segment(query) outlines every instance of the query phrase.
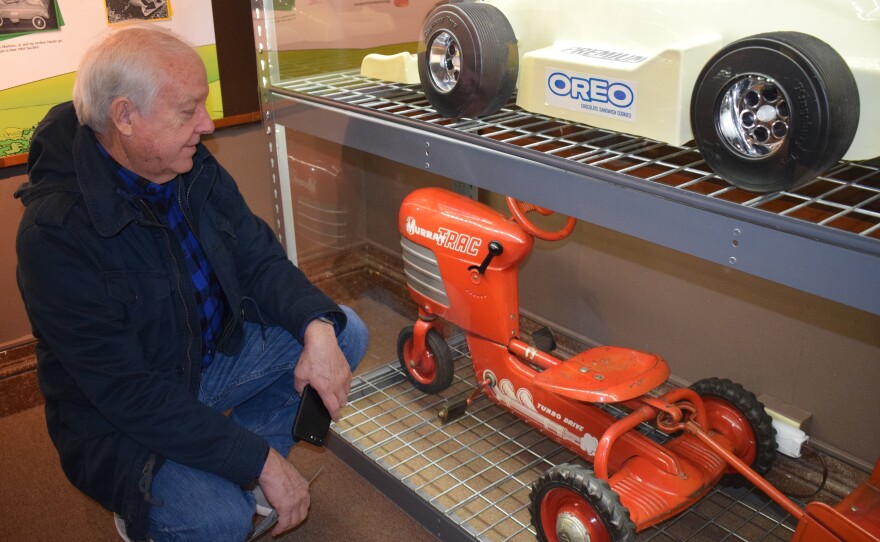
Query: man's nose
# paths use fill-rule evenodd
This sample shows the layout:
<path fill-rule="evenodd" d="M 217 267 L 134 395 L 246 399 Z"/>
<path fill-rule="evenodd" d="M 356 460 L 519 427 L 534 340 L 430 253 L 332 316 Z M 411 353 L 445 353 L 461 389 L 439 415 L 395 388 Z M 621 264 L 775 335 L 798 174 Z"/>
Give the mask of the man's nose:
<path fill-rule="evenodd" d="M 200 107 L 200 111 L 199 113 L 200 117 L 196 127 L 196 131 L 200 134 L 205 135 L 213 133 L 215 127 L 213 121 L 210 116 L 205 105 Z"/>

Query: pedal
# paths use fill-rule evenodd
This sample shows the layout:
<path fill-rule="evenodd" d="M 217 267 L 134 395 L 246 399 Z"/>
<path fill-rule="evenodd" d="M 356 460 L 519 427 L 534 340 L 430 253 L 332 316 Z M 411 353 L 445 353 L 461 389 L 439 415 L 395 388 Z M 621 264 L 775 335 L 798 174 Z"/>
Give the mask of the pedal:
<path fill-rule="evenodd" d="M 463 416 L 466 412 L 469 402 L 467 399 L 453 402 L 448 402 L 442 407 L 438 413 L 438 417 L 442 424 L 445 424 L 451 421 L 453 421 Z"/>
<path fill-rule="evenodd" d="M 530 334 L 532 345 L 541 351 L 549 353 L 553 351 L 558 347 L 554 336 L 551 330 L 546 326 L 542 326 L 541 328 Z"/>
<path fill-rule="evenodd" d="M 467 399 L 451 402 L 447 401 L 443 408 L 438 413 L 438 419 L 444 424 L 462 417 L 466 412 L 467 407 L 477 398 L 480 393 L 484 391 L 487 386 L 494 386 L 495 382 L 494 377 L 488 377 L 478 383 L 472 394 Z"/>

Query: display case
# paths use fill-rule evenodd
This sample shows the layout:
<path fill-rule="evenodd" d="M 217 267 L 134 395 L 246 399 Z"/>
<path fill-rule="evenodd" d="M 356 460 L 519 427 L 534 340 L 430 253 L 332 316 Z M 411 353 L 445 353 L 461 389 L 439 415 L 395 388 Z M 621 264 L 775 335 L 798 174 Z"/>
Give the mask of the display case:
<path fill-rule="evenodd" d="M 818 337 L 843 336 L 838 349 L 872 353 L 880 351 L 875 337 L 880 307 L 880 165 L 869 161 L 836 163 L 813 182 L 796 190 L 759 194 L 735 188 L 714 174 L 693 144 L 674 145 L 524 111 L 512 99 L 496 113 L 480 118 L 448 119 L 437 113 L 418 84 L 395 83 L 362 76 L 359 65 L 367 54 L 415 53 L 420 27 L 435 1 L 389 0 L 384 2 L 252 0 L 264 130 L 276 204 L 276 228 L 292 259 L 319 278 L 365 270 L 369 279 L 381 283 L 390 296 L 365 294 L 363 283 L 340 290 L 380 302 L 384 322 L 411 323 L 404 290 L 396 210 L 405 195 L 422 186 L 442 186 L 500 207 L 500 196 L 509 195 L 578 219 L 589 232 L 624 240 L 666 269 L 685 267 L 711 275 L 711 288 L 723 290 L 720 296 L 751 305 L 742 312 L 782 311 L 785 331 L 799 336 L 818 326 Z M 331 447 L 443 539 L 530 540 L 535 536 L 527 515 L 529 483 L 551 464 L 570 460 L 566 453 L 488 404 L 458 427 L 441 427 L 432 416 L 441 400 L 468 394 L 476 383 L 466 370 L 468 350 L 451 338 L 458 359 L 453 388 L 438 397 L 422 396 L 408 388 L 395 360 L 396 332 L 381 330 L 372 337 L 384 345 L 388 363 L 357 374 L 349 413 L 338 426 Z M 617 336 L 603 327 L 625 319 L 595 300 L 586 312 L 582 301 L 550 296 L 550 301 L 534 300 L 529 314 L 536 322 L 567 331 L 574 343 L 604 342 Z M 754 494 L 721 492 L 705 505 L 741 514 L 741 524 L 732 526 L 708 512 L 722 536 L 756 528 L 785 540 L 792 530 L 791 520 Z M 770 331 L 752 341 L 764 341 L 767 358 L 733 367 L 734 377 L 753 376 L 760 389 L 798 404 L 802 399 L 778 378 L 812 355 L 797 354 L 775 370 L 769 366 L 779 350 Z M 807 313 L 832 313 L 856 324 L 816 322 L 818 315 L 801 328 L 788 329 L 806 299 Z M 857 373 L 838 377 L 853 384 L 854 396 L 869 402 L 878 379 L 874 369 L 865 386 Z M 552 262 L 581 262 L 577 246 L 545 251 Z M 803 369 L 808 389 L 821 389 L 824 367 Z M 641 307 L 636 283 L 623 305 L 658 317 L 652 307 Z M 716 339 L 699 337 L 719 351 L 737 350 L 722 331 Z M 578 304 L 558 319 L 541 310 L 555 302 Z M 761 300 L 757 289 L 781 289 L 790 301 Z M 557 278 L 578 278 L 580 270 L 550 265 Z M 530 288 L 544 293 L 554 285 L 532 277 Z M 675 540 L 675 526 L 661 525 L 650 536 L 662 533 Z M 812 339 L 791 338 L 780 341 L 808 349 Z M 695 359 L 692 366 L 672 374 L 681 376 L 704 363 Z M 583 276 L 608 276 L 608 272 L 584 270 Z M 814 415 L 823 407 L 809 404 Z"/>
<path fill-rule="evenodd" d="M 870 312 L 880 314 L 880 174 L 875 162 L 840 162 L 800 191 L 759 194 L 736 189 L 713 174 L 693 146 L 675 147 L 648 140 L 528 113 L 512 105 L 487 118 L 451 120 L 434 113 L 418 85 L 390 84 L 360 76 L 360 62 L 367 53 L 414 51 L 418 30 L 432 2 L 391 3 L 323 2 L 314 15 L 292 5 L 290 10 L 255 5 L 255 20 L 266 126 L 284 126 L 464 183 L 526 200 L 592 223 Z M 365 28 L 382 30 L 364 37 Z"/>

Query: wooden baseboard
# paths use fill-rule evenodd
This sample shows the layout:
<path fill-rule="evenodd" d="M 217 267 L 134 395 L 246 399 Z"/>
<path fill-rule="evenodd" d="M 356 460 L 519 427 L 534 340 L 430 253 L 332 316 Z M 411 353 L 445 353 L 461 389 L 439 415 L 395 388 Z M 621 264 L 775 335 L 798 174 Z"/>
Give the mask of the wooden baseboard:
<path fill-rule="evenodd" d="M 39 391 L 36 376 L 35 340 L 0 351 L 0 417 L 16 413 L 37 406 L 43 402 L 42 396 Z"/>

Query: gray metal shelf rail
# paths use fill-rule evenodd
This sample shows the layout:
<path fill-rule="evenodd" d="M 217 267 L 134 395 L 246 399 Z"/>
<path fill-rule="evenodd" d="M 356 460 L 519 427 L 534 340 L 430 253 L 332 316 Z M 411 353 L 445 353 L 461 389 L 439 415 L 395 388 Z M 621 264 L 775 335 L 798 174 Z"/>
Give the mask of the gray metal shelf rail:
<path fill-rule="evenodd" d="M 511 103 L 494 115 L 480 119 L 447 120 L 433 110 L 418 87 L 386 83 L 361 77 L 355 70 L 294 79 L 270 87 L 268 104 L 274 123 L 466 183 L 538 204 L 598 225 L 875 314 L 880 315 L 880 181 L 880 167 L 867 163 L 840 162 L 816 181 L 795 191 L 756 195 L 730 186 L 711 172 L 694 147 L 678 147 L 525 112 Z"/>

